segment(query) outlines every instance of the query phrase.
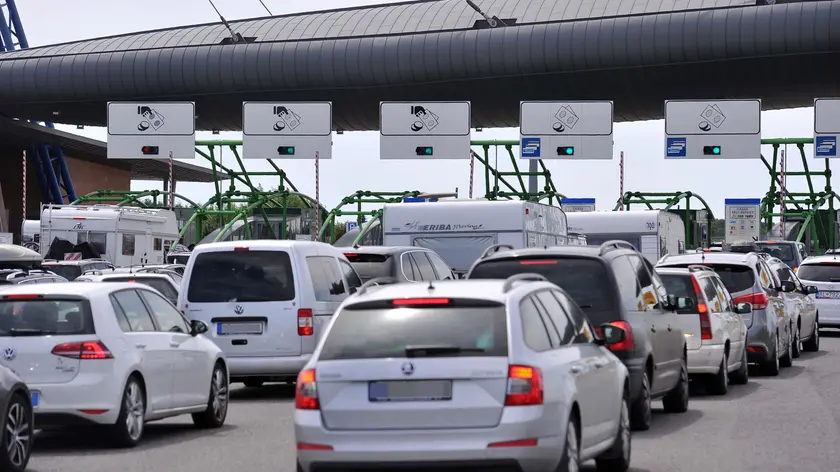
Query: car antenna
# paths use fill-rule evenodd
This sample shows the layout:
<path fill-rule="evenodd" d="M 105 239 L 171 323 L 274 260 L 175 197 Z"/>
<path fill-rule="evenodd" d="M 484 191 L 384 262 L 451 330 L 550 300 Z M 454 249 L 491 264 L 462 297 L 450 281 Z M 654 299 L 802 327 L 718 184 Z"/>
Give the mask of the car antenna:
<path fill-rule="evenodd" d="M 701 262 L 705 263 L 705 251 L 701 253 Z"/>
<path fill-rule="evenodd" d="M 428 290 L 434 290 L 435 287 L 433 285 L 433 281 L 431 280 L 429 280 L 429 283 Z"/>

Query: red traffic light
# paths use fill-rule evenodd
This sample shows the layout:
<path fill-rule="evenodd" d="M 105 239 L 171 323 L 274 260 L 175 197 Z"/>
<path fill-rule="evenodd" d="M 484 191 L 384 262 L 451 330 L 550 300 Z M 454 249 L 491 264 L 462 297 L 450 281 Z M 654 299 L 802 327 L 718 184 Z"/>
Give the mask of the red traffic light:
<path fill-rule="evenodd" d="M 159 155 L 159 147 L 157 146 L 143 146 L 141 149 L 142 154 L 145 155 Z"/>

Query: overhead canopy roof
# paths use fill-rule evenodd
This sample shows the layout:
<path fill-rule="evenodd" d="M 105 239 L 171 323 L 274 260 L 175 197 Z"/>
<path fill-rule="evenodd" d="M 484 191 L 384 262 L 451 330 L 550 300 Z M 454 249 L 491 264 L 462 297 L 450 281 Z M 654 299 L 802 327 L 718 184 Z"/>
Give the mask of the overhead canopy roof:
<path fill-rule="evenodd" d="M 167 180 L 169 176 L 168 160 L 136 159 L 107 159 L 106 143 L 36 124 L 0 117 L 0 146 L 8 149 L 10 146 L 29 151 L 34 144 L 60 146 L 64 152 L 75 158 L 131 171 L 131 180 Z M 213 175 L 210 169 L 175 160 L 173 164 L 173 179 L 178 182 L 214 182 Z M 220 172 L 217 176 L 222 180 L 231 178 L 228 175 Z"/>
<path fill-rule="evenodd" d="M 231 44 L 231 35 L 221 22 L 121 35 L 0 54 L 0 111 L 12 117 L 104 126 L 107 100 L 195 100 L 198 129 L 240 130 L 242 100 L 332 101 L 335 129 L 379 129 L 379 100 L 471 100 L 473 127 L 518 126 L 520 100 L 559 100 L 614 99 L 616 121 L 662 118 L 664 99 L 762 98 L 765 109 L 813 105 L 814 96 L 840 96 L 840 82 L 824 68 L 840 59 L 840 29 L 840 2 L 776 0 L 774 6 L 756 6 L 758 0 L 474 0 L 485 13 L 502 19 L 508 26 L 493 28 L 463 0 L 425 0 L 262 18 L 230 22 L 232 29 L 244 37 L 245 43 Z"/>

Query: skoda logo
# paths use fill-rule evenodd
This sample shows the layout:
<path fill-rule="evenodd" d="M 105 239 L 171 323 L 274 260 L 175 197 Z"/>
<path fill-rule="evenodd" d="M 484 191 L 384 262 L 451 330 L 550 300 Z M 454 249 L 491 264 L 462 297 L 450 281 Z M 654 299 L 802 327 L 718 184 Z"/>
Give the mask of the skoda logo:
<path fill-rule="evenodd" d="M 403 374 L 405 375 L 409 375 L 413 374 L 414 370 L 414 367 L 412 363 L 408 362 L 407 362 L 402 365 L 401 369 Z"/>
<path fill-rule="evenodd" d="M 235 314 L 241 315 L 244 311 L 244 308 L 240 305 L 236 305 L 234 309 Z"/>
<path fill-rule="evenodd" d="M 15 359 L 16 357 L 16 353 L 15 349 L 11 348 L 6 348 L 3 353 L 3 358 L 6 360 L 10 361 Z"/>

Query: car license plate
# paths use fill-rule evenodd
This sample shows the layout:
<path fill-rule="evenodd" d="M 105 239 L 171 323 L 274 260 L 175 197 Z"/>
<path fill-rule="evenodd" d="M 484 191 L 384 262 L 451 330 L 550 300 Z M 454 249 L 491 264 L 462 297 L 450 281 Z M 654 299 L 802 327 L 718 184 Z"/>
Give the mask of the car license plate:
<path fill-rule="evenodd" d="M 39 404 L 40 397 L 40 393 L 36 391 L 35 392 L 31 392 L 31 396 L 32 404 L 33 407 L 37 407 Z"/>
<path fill-rule="evenodd" d="M 822 290 L 818 292 L 817 291 L 816 298 L 821 299 L 833 299 L 840 300 L 840 292 L 838 291 L 822 291 Z"/>
<path fill-rule="evenodd" d="M 244 322 L 240 323 L 217 323 L 217 335 L 232 335 L 255 334 L 262 334 L 263 330 L 263 324 L 259 322 Z"/>
<path fill-rule="evenodd" d="M 452 396 L 452 381 L 448 380 L 426 380 L 422 381 L 392 381 L 370 382 L 369 387 L 369 400 L 373 402 L 406 401 L 436 401 L 451 400 Z"/>

